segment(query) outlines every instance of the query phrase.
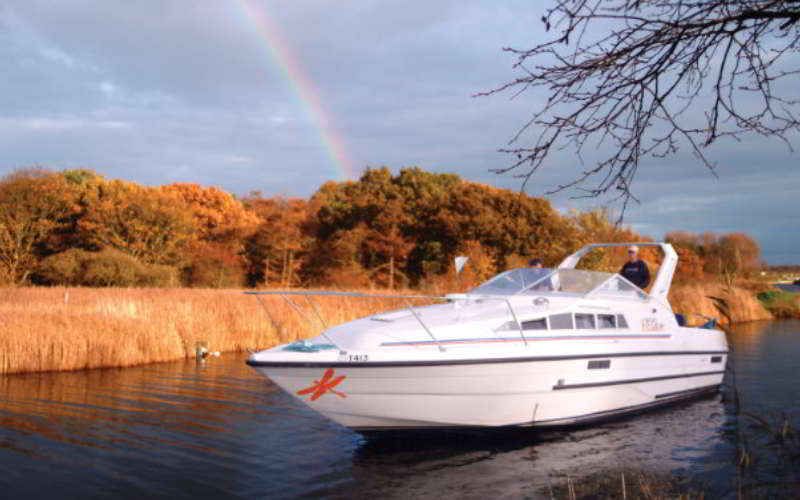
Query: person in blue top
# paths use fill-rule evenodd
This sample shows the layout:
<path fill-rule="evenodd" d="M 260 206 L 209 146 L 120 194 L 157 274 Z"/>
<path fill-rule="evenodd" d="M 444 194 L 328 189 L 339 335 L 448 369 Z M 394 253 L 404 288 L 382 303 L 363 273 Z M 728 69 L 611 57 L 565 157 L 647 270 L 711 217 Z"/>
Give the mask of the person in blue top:
<path fill-rule="evenodd" d="M 646 288 L 650 281 L 650 277 L 648 267 L 642 260 L 638 258 L 638 246 L 631 246 L 628 250 L 628 260 L 623 266 L 619 273 L 629 281 L 642 289 Z"/>

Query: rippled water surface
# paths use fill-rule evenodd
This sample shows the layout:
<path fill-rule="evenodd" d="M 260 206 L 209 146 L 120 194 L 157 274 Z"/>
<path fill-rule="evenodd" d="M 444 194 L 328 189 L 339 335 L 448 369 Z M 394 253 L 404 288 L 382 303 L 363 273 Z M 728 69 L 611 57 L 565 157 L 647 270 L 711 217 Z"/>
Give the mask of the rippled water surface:
<path fill-rule="evenodd" d="M 732 495 L 736 449 L 742 438 L 735 426 L 733 388 L 738 388 L 740 407 L 767 415 L 785 414 L 796 423 L 800 412 L 800 390 L 795 374 L 800 352 L 800 321 L 744 324 L 733 336 L 735 378 L 730 371 L 722 394 L 623 420 L 571 431 L 476 435 L 427 435 L 415 438 L 368 440 L 318 416 L 246 366 L 243 355 L 226 355 L 202 364 L 186 361 L 126 369 L 0 377 L 0 490 L 3 498 L 363 498 L 487 498 L 547 497 L 548 485 L 616 467 L 663 471 L 700 479 L 719 495 Z"/>

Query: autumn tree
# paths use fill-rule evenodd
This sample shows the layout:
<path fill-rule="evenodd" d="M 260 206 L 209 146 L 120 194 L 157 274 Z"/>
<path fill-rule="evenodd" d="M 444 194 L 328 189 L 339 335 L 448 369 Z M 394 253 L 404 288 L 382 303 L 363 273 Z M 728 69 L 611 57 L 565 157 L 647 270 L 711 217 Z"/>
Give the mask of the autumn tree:
<path fill-rule="evenodd" d="M 260 223 L 255 230 L 245 241 L 246 253 L 249 264 L 248 280 L 252 284 L 291 286 L 300 284 L 302 278 L 299 273 L 312 240 L 307 227 L 308 204 L 305 200 L 297 198 L 286 199 L 281 197 L 265 198 L 259 193 L 251 193 L 244 201 L 246 207 L 259 217 Z"/>
<path fill-rule="evenodd" d="M 204 187 L 197 184 L 183 183 L 165 185 L 161 189 L 166 193 L 174 195 L 181 199 L 194 221 L 196 233 L 185 249 L 182 271 L 184 282 L 191 286 L 224 287 L 237 287 L 244 284 L 245 272 L 247 265 L 244 242 L 253 234 L 261 221 L 257 214 L 247 209 L 242 202 L 230 194 L 216 187 Z"/>
<path fill-rule="evenodd" d="M 721 256 L 726 270 L 730 273 L 736 273 L 744 275 L 748 275 L 761 268 L 760 251 L 760 247 L 757 241 L 745 233 L 737 232 L 722 235 L 718 242 L 719 252 Z"/>
<path fill-rule="evenodd" d="M 310 224 L 316 237 L 315 246 L 309 268 L 326 269 L 318 278 L 350 272 L 367 278 L 370 283 L 394 287 L 397 274 L 407 278 L 405 262 L 413 246 L 408 234 L 412 223 L 412 203 L 405 197 L 388 168 L 384 167 L 379 169 L 367 169 L 358 182 L 326 183 L 315 193 L 310 202 L 312 215 Z M 369 283 L 359 283 L 363 286 Z"/>
<path fill-rule="evenodd" d="M 307 266 L 304 271 L 309 283 L 348 288 L 362 288 L 374 286 L 373 273 L 362 264 L 362 260 L 364 244 L 370 231 L 363 222 L 352 228 L 336 230 L 325 239 L 315 239 Z"/>
<path fill-rule="evenodd" d="M 515 256 L 539 258 L 548 263 L 555 263 L 572 249 L 572 230 L 563 218 L 555 211 L 547 200 L 471 182 L 464 181 L 453 187 L 445 204 L 426 224 L 444 247 L 448 260 L 452 258 L 456 248 L 460 247 L 463 241 L 472 240 L 479 241 L 489 255 L 493 258 L 496 270 L 504 269 Z"/>
<path fill-rule="evenodd" d="M 15 172 L 0 179 L 0 283 L 20 284 L 25 282 L 43 253 L 42 249 L 54 232 L 64 225 L 68 217 L 76 210 L 74 194 L 62 176 L 42 169 L 29 169 Z"/>
<path fill-rule="evenodd" d="M 565 181 L 553 191 L 579 186 L 588 197 L 617 192 L 624 205 L 634 196 L 631 187 L 636 172 L 647 157 L 659 158 L 676 153 L 681 146 L 688 146 L 699 161 L 713 172 L 714 164 L 705 152 L 722 137 L 738 140 L 748 133 L 773 137 L 787 143 L 791 133 L 800 130 L 796 89 L 800 32 L 800 1 L 785 0 L 554 0 L 555 5 L 547 10 L 541 20 L 545 31 L 554 33 L 547 41 L 528 49 L 505 49 L 517 58 L 514 67 L 522 73 L 517 79 L 481 95 L 541 88 L 547 95 L 505 150 L 516 158 L 508 167 L 496 170 L 501 173 L 512 171 L 524 179 L 523 184 L 559 150 L 572 150 L 580 157 L 587 147 L 598 157 L 578 178 Z M 595 183 L 587 187 L 584 180 Z"/>
<path fill-rule="evenodd" d="M 673 231 L 665 235 L 665 240 L 675 246 L 679 253 L 681 259 L 687 261 L 686 265 L 679 262 L 678 274 L 685 276 L 697 276 L 703 272 L 713 275 L 727 274 L 732 275 L 747 275 L 761 268 L 760 253 L 760 247 L 757 241 L 749 235 L 737 232 L 720 235 L 708 232 L 697 235 L 684 231 Z M 687 269 L 687 265 L 691 265 L 691 269 Z"/>
<path fill-rule="evenodd" d="M 678 256 L 678 264 L 675 273 L 674 278 L 677 283 L 688 282 L 698 283 L 703 277 L 703 260 L 697 253 L 684 246 L 676 246 L 675 250 Z"/>
<path fill-rule="evenodd" d="M 401 200 L 395 199 L 383 206 L 383 210 L 371 221 L 369 230 L 364 242 L 365 252 L 373 263 L 371 274 L 382 273 L 386 275 L 385 286 L 390 289 L 394 289 L 397 275 L 402 275 L 406 284 L 408 282 L 407 277 L 400 269 L 404 269 L 406 261 L 414 245 L 404 234 L 412 224 Z"/>
<path fill-rule="evenodd" d="M 257 214 L 247 209 L 243 203 L 232 195 L 216 187 L 204 187 L 197 184 L 185 183 L 176 183 L 167 185 L 160 188 L 164 193 L 175 194 L 182 200 L 196 222 L 197 238 L 207 241 L 220 242 L 240 242 L 252 233 L 261 222 Z"/>
<path fill-rule="evenodd" d="M 334 263 L 351 268 L 351 263 L 339 257 L 332 259 L 330 242 L 336 241 L 339 249 L 351 249 L 359 266 L 378 279 L 377 284 L 395 286 L 395 272 L 414 287 L 427 277 L 448 272 L 452 259 L 467 241 L 482 245 L 481 256 L 488 256 L 493 271 L 532 255 L 554 262 L 569 250 L 570 231 L 547 201 L 512 192 L 462 180 L 455 175 L 429 173 L 417 168 L 404 168 L 395 176 L 386 167 L 378 169 L 368 169 L 357 182 L 327 183 L 312 198 L 311 203 L 318 248 L 313 267 L 324 268 Z M 349 237 L 352 244 L 343 244 Z M 391 270 L 385 278 L 383 272 Z"/>
<path fill-rule="evenodd" d="M 97 183 L 82 199 L 83 213 L 78 223 L 83 240 L 97 249 L 108 248 L 116 249 L 146 264 L 164 264 L 175 265 L 181 262 L 181 251 L 195 238 L 196 224 L 182 197 L 170 191 L 117 180 Z"/>

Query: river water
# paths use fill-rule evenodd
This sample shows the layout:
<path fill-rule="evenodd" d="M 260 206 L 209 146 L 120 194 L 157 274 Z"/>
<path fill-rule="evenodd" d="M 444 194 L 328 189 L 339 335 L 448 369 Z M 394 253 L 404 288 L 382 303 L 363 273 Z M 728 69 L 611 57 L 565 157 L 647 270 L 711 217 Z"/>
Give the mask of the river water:
<path fill-rule="evenodd" d="M 724 389 L 717 395 L 622 420 L 571 431 L 476 435 L 429 435 L 422 438 L 368 440 L 315 414 L 244 365 L 245 355 L 227 355 L 199 364 L 191 360 L 132 368 L 0 377 L 0 498 L 236 498 L 549 498 L 549 486 L 607 470 L 631 469 L 666 472 L 699 481 L 716 497 L 735 497 L 737 484 L 777 481 L 796 486 L 796 472 L 786 471 L 785 458 L 768 452 L 775 446 L 763 428 L 782 422 L 783 414 L 796 427 L 800 427 L 800 386 L 796 382 L 796 368 L 800 353 L 800 320 L 743 324 L 731 335 L 733 354 Z M 736 478 L 737 449 L 744 449 L 768 468 Z M 766 416 L 766 425 L 743 414 Z"/>

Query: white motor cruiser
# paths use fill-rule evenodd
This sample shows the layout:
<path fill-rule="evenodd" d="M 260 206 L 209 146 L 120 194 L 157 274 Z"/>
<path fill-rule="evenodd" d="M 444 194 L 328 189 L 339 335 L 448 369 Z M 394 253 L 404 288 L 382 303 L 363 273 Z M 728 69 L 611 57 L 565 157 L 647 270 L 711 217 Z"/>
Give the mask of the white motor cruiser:
<path fill-rule="evenodd" d="M 595 248 L 629 244 L 592 244 L 567 257 L 556 269 L 521 268 L 504 272 L 468 293 L 434 297 L 448 302 L 374 315 L 327 329 L 319 337 L 253 353 L 246 362 L 311 408 L 345 426 L 363 432 L 406 429 L 570 425 L 634 412 L 715 390 L 722 383 L 728 348 L 724 333 L 710 325 L 686 328 L 666 300 L 678 258 L 672 246 L 664 243 L 636 243 L 660 247 L 664 257 L 649 295 L 618 274 L 575 269 L 580 258 Z M 247 292 L 259 294 L 311 295 L 321 292 Z M 327 295 L 374 296 L 369 294 L 331 292 Z"/>

